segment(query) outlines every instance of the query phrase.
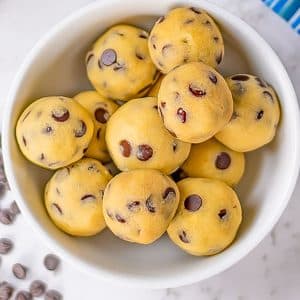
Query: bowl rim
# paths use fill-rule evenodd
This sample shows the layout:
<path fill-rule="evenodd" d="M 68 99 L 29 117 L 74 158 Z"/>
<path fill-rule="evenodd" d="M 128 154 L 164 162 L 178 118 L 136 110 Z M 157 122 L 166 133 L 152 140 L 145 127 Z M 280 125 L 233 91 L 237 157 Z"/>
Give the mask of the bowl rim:
<path fill-rule="evenodd" d="M 128 5 L 133 4 L 136 0 L 103 0 L 100 2 L 96 1 L 80 8 L 65 18 L 53 27 L 39 40 L 26 57 L 20 67 L 12 83 L 9 91 L 4 109 L 4 116 L 2 122 L 2 149 L 5 172 L 12 191 L 21 210 L 25 218 L 25 220 L 50 249 L 52 249 L 62 258 L 83 272 L 101 279 L 101 280 L 127 287 L 142 288 L 150 288 L 154 289 L 176 287 L 200 281 L 222 272 L 239 261 L 255 248 L 271 230 L 277 222 L 282 214 L 288 203 L 296 184 L 300 166 L 300 137 L 295 139 L 294 158 L 294 167 L 290 172 L 290 180 L 286 187 L 282 196 L 281 204 L 278 209 L 268 220 L 257 234 L 245 240 L 236 250 L 236 255 L 232 255 L 213 267 L 190 272 L 184 276 L 172 276 L 163 279 L 153 276 L 151 278 L 108 271 L 92 265 L 79 259 L 49 236 L 47 232 L 38 222 L 23 199 L 22 194 L 15 180 L 10 152 L 10 139 L 12 138 L 9 133 L 11 122 L 11 115 L 20 85 L 31 65 L 33 60 L 38 54 L 56 35 L 60 31 L 85 15 L 92 10 L 104 8 L 106 6 L 110 7 L 114 5 Z M 194 0 L 188 1 L 182 0 L 187 5 L 203 6 L 204 8 L 217 14 L 223 14 L 233 24 L 242 28 L 265 49 L 267 55 L 271 57 L 273 63 L 277 65 L 278 71 L 284 79 L 286 92 L 290 95 L 290 105 L 294 106 L 294 120 L 298 128 L 300 128 L 300 115 L 297 97 L 290 79 L 285 68 L 277 55 L 268 43 L 249 25 L 238 17 L 221 7 L 203 0 Z M 167 0 L 170 5 L 182 5 L 175 0 Z M 160 0 L 154 0 L 159 3 Z"/>

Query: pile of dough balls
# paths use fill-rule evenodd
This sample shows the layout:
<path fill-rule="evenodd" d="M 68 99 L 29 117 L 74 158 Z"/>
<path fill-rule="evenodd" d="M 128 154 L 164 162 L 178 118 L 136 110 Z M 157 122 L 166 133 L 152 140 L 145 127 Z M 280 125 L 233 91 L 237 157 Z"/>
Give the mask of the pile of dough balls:
<path fill-rule="evenodd" d="M 166 232 L 171 240 L 184 251 L 195 256 L 205 256 L 217 254 L 230 245 L 235 238 L 242 220 L 242 207 L 234 189 L 242 178 L 245 168 L 245 153 L 260 148 L 273 140 L 280 118 L 280 106 L 274 89 L 260 77 L 248 74 L 237 74 L 224 78 L 216 69 L 224 57 L 224 41 L 219 28 L 211 16 L 204 11 L 194 7 L 174 8 L 156 21 L 150 33 L 141 28 L 130 25 L 115 25 L 104 32 L 87 51 L 85 62 L 87 76 L 94 90 L 80 92 L 72 97 L 55 96 L 41 98 L 31 103 L 19 117 L 16 127 L 16 138 L 20 150 L 27 159 L 38 166 L 55 171 L 45 186 L 44 198 L 45 207 L 51 219 L 59 229 L 72 236 L 92 236 L 99 233 L 107 226 L 114 235 L 125 241 L 147 245 L 157 240 Z"/>

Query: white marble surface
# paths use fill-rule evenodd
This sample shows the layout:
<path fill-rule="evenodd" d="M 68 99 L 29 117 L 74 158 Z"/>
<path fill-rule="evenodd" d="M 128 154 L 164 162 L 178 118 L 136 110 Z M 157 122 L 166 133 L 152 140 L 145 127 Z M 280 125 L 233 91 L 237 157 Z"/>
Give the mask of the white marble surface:
<path fill-rule="evenodd" d="M 259 246 L 240 262 L 225 272 L 202 282 L 188 286 L 172 289 L 151 291 L 127 289 L 113 286 L 82 274 L 76 269 L 64 262 L 54 274 L 47 271 L 42 267 L 43 256 L 49 251 L 38 238 L 33 235 L 22 216 L 18 217 L 14 225 L 10 226 L 0 225 L 0 237 L 8 237 L 15 241 L 15 247 L 11 255 L 3 256 L 0 260 L 0 281 L 5 280 L 12 282 L 18 288 L 27 288 L 31 280 L 36 279 L 45 280 L 50 288 L 59 289 L 64 295 L 64 299 L 70 300 L 95 299 L 134 299 L 181 300 L 185 299 L 218 300 L 247 300 L 251 299 L 294 300 L 299 299 L 300 289 L 300 274 L 299 270 L 300 252 L 300 203 L 298 199 L 300 192 L 300 181 L 290 202 L 280 221 L 271 233 Z M 90 2 L 92 0 L 0 0 L 0 113 L 13 77 L 24 57 L 34 44 L 48 29 L 74 10 Z M 260 0 L 213 0 L 219 5 L 225 7 L 248 22 L 267 40 L 279 55 L 286 66 L 295 86 L 298 96 L 300 96 L 300 43 L 299 36 L 290 29 L 283 20 L 278 17 L 262 4 Z M 30 268 L 27 281 L 16 280 L 11 273 L 11 265 L 17 261 L 22 262 Z M 7 192 L 5 199 L 0 201 L 0 207 L 8 206 L 13 197 Z"/>

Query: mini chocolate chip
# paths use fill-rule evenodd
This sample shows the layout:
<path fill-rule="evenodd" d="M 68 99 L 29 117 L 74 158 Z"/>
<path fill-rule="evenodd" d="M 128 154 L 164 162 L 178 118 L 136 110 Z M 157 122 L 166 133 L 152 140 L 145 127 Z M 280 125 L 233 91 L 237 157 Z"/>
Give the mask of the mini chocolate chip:
<path fill-rule="evenodd" d="M 223 209 L 219 211 L 218 215 L 221 220 L 224 220 L 227 216 L 227 210 L 225 209 Z"/>
<path fill-rule="evenodd" d="M 13 265 L 12 270 L 13 273 L 16 278 L 21 279 L 25 279 L 26 277 L 27 270 L 26 269 L 22 264 L 18 263 L 17 263 Z"/>
<path fill-rule="evenodd" d="M 39 280 L 34 280 L 30 285 L 30 289 L 29 287 L 30 293 L 31 293 L 33 297 L 39 297 L 43 295 L 45 293 L 46 287 L 45 283 Z"/>
<path fill-rule="evenodd" d="M 173 152 L 175 152 L 177 148 L 178 144 L 177 145 L 177 141 L 173 141 L 172 144 Z"/>
<path fill-rule="evenodd" d="M 181 122 L 184 123 L 186 122 L 186 114 L 185 110 L 182 109 L 184 108 L 178 108 L 177 113 L 177 115 Z"/>
<path fill-rule="evenodd" d="M 78 129 L 74 129 L 74 133 L 75 137 L 79 138 L 85 135 L 85 134 L 87 130 L 87 128 L 85 122 L 81 120 L 79 120 L 80 126 L 80 128 Z"/>
<path fill-rule="evenodd" d="M 146 199 L 145 203 L 147 208 L 150 213 L 155 213 L 156 209 L 155 210 L 154 204 L 152 199 L 152 195 L 151 195 Z"/>
<path fill-rule="evenodd" d="M 115 215 L 117 221 L 121 223 L 125 223 L 127 221 L 125 219 L 118 214 Z"/>
<path fill-rule="evenodd" d="M 196 20 L 191 18 L 190 19 L 186 19 L 184 22 L 184 24 L 190 24 L 194 22 Z"/>
<path fill-rule="evenodd" d="M 172 44 L 166 44 L 162 47 L 161 51 L 163 56 L 165 56 L 167 54 L 168 50 L 168 49 L 172 47 Z"/>
<path fill-rule="evenodd" d="M 85 195 L 81 197 L 81 201 L 84 203 L 93 202 L 97 199 L 96 198 L 95 196 L 91 194 L 86 194 L 88 195 Z"/>
<path fill-rule="evenodd" d="M 125 35 L 123 33 L 119 32 L 115 32 L 116 34 L 123 37 Z"/>
<path fill-rule="evenodd" d="M 27 142 L 24 136 L 22 136 L 22 140 L 24 145 L 27 146 Z"/>
<path fill-rule="evenodd" d="M 217 65 L 218 64 L 220 64 L 223 58 L 223 53 L 221 52 L 216 58 Z"/>
<path fill-rule="evenodd" d="M 164 191 L 163 195 L 163 199 L 167 201 L 169 201 L 176 197 L 176 193 L 174 189 L 175 188 L 169 187 Z"/>
<path fill-rule="evenodd" d="M 57 214 L 62 215 L 63 215 L 62 209 L 60 207 L 57 203 L 53 203 L 52 202 L 51 207 Z"/>
<path fill-rule="evenodd" d="M 178 235 L 180 239 L 183 243 L 189 243 L 189 241 L 187 237 L 187 235 L 185 231 L 181 231 L 183 232 L 179 233 L 179 235 Z"/>
<path fill-rule="evenodd" d="M 242 81 L 246 81 L 250 79 L 249 76 L 241 74 L 237 75 L 235 75 L 230 78 L 233 80 Z"/>
<path fill-rule="evenodd" d="M 100 172 L 96 165 L 94 163 L 90 165 L 89 164 L 88 171 L 99 173 Z"/>
<path fill-rule="evenodd" d="M 89 53 L 86 58 L 86 63 L 87 65 L 94 56 L 94 54 L 93 53 Z"/>
<path fill-rule="evenodd" d="M 259 120 L 263 117 L 264 113 L 263 109 L 262 111 L 261 109 L 258 113 L 257 111 L 256 119 Z"/>
<path fill-rule="evenodd" d="M 217 82 L 217 77 L 214 73 L 210 72 L 209 73 L 209 78 L 212 83 L 216 84 Z"/>
<path fill-rule="evenodd" d="M 96 136 L 97 139 L 99 140 L 100 139 L 101 129 L 100 127 L 97 131 Z"/>
<path fill-rule="evenodd" d="M 149 85 L 147 85 L 143 88 L 138 91 L 138 95 L 139 94 L 143 93 L 149 90 L 152 86 L 150 83 Z"/>
<path fill-rule="evenodd" d="M 60 107 L 58 108 L 53 111 L 52 112 L 52 117 L 55 121 L 60 122 L 64 122 L 68 120 L 70 115 L 68 110 L 67 109 L 63 107 Z"/>
<path fill-rule="evenodd" d="M 146 39 L 148 38 L 148 33 L 144 31 L 143 31 L 139 34 L 139 38 Z"/>
<path fill-rule="evenodd" d="M 185 38 L 183 40 L 182 38 L 182 42 L 185 44 L 188 44 L 188 40 Z M 177 68 L 177 67 L 176 66 L 176 68 Z"/>
<path fill-rule="evenodd" d="M 213 40 L 216 42 L 220 41 L 219 40 L 219 37 L 215 36 L 214 38 L 213 36 Z"/>
<path fill-rule="evenodd" d="M 15 299 L 16 300 L 32 300 L 32 295 L 27 291 L 22 291 L 24 290 L 20 291 L 19 291 L 16 296 Z"/>
<path fill-rule="evenodd" d="M 3 300 L 9 300 L 11 297 L 14 291 L 14 288 L 8 283 L 4 281 L 0 283 L 0 299 Z"/>
<path fill-rule="evenodd" d="M 271 100 L 272 103 L 273 101 L 273 97 L 271 93 L 267 91 L 264 91 L 263 94 L 265 97 Z"/>
<path fill-rule="evenodd" d="M 52 254 L 47 254 L 49 255 L 46 255 L 43 262 L 46 269 L 52 271 L 56 270 L 60 262 L 58 257 L 56 255 Z"/>
<path fill-rule="evenodd" d="M 161 102 L 160 105 L 162 108 L 165 108 L 166 104 L 166 102 Z"/>
<path fill-rule="evenodd" d="M 146 161 L 150 159 L 153 155 L 153 151 L 152 147 L 146 144 L 141 144 L 143 145 L 138 145 L 138 148 L 136 153 L 136 157 L 141 161 Z"/>
<path fill-rule="evenodd" d="M 164 15 L 163 17 L 162 15 L 157 21 L 156 23 L 158 24 L 163 22 L 165 19 Z"/>
<path fill-rule="evenodd" d="M 190 84 L 189 85 L 189 91 L 196 97 L 202 97 L 206 95 L 206 91 L 201 89 L 194 84 L 192 83 Z"/>
<path fill-rule="evenodd" d="M 45 295 L 45 300 L 61 300 L 62 298 L 62 296 L 58 291 L 54 290 L 48 290 Z"/>
<path fill-rule="evenodd" d="M 202 23 L 207 26 L 211 26 L 211 22 L 208 20 L 205 21 L 207 22 Z"/>
<path fill-rule="evenodd" d="M 121 142 L 120 140 L 119 147 L 120 145 L 120 150 L 123 156 L 125 157 L 129 157 L 131 154 L 132 147 L 131 147 L 130 143 L 126 140 L 122 140 Z"/>
<path fill-rule="evenodd" d="M 191 9 L 194 13 L 198 14 L 201 14 L 201 12 L 198 8 L 192 7 L 190 7 L 190 11 Z"/>
<path fill-rule="evenodd" d="M 152 107 L 156 110 L 158 110 L 158 106 L 156 105 L 155 105 Z"/>
<path fill-rule="evenodd" d="M 150 41 L 151 43 L 153 48 L 156 49 L 156 43 L 155 45 L 156 41 L 156 36 L 154 35 L 150 37 Z"/>
<path fill-rule="evenodd" d="M 13 201 L 10 205 L 10 206 L 9 210 L 11 214 L 16 215 L 20 213 L 20 210 L 16 202 L 17 201 Z"/>
<path fill-rule="evenodd" d="M 202 200 L 200 196 L 195 194 L 191 194 L 193 195 L 190 195 L 185 199 L 184 204 L 185 209 L 189 210 L 190 211 L 194 211 L 192 212 L 199 210 L 202 205 Z"/>
<path fill-rule="evenodd" d="M 135 211 L 139 208 L 140 204 L 140 201 L 131 201 L 133 202 L 129 202 L 127 205 L 127 208 L 131 211 Z"/>
<path fill-rule="evenodd" d="M 100 58 L 101 65 L 109 66 L 115 63 L 117 59 L 117 54 L 115 50 L 113 49 L 108 49 L 104 50 Z"/>
<path fill-rule="evenodd" d="M 94 113 L 95 119 L 99 122 L 103 124 L 107 123 L 107 122 L 109 118 L 109 114 L 107 110 L 103 108 L 100 108 L 96 109 Z"/>
<path fill-rule="evenodd" d="M 189 176 L 180 168 L 178 169 L 171 175 L 174 181 L 176 182 L 180 181 L 180 180 L 185 178 Z"/>
<path fill-rule="evenodd" d="M 145 56 L 141 54 L 136 52 L 135 54 L 138 59 L 140 60 L 144 60 L 145 58 Z"/>
<path fill-rule="evenodd" d="M 217 168 L 223 170 L 228 168 L 230 166 L 231 162 L 231 158 L 229 154 L 225 152 L 221 152 L 221 153 L 217 155 L 215 162 L 216 169 Z"/>
<path fill-rule="evenodd" d="M 255 77 L 255 79 L 258 83 L 258 85 L 264 88 L 268 87 L 267 86 L 267 85 L 261 78 L 257 77 Z"/>
<path fill-rule="evenodd" d="M 11 213 L 9 209 L 0 209 L 0 221 L 2 224 L 9 225 L 13 223 L 14 219 L 15 216 Z"/>
<path fill-rule="evenodd" d="M 0 254 L 5 254 L 9 253 L 12 249 L 13 248 L 13 244 L 11 240 L 6 238 L 0 238 Z"/>

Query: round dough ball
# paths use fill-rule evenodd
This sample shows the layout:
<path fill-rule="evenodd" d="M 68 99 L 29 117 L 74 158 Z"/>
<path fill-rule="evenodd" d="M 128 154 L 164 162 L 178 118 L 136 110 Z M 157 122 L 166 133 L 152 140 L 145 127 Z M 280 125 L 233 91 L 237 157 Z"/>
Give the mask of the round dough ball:
<path fill-rule="evenodd" d="M 198 256 L 204 256 L 217 254 L 223 250 L 232 243 L 236 235 L 242 219 L 242 213 L 240 204 L 237 195 L 229 186 L 222 182 L 214 179 L 190 178 L 186 178 L 178 183 L 178 187 L 180 192 L 180 202 L 177 212 L 168 229 L 168 234 L 172 241 L 187 253 Z"/>
<path fill-rule="evenodd" d="M 163 80 L 164 76 L 163 75 L 159 77 L 159 78 L 156 82 L 151 88 L 148 94 L 148 96 L 153 97 L 157 97 L 158 95 L 162 80 Z"/>
<path fill-rule="evenodd" d="M 108 185 L 105 191 L 103 201 L 103 213 L 107 225 L 115 235 L 124 240 L 141 244 L 148 244 L 154 242 L 165 232 L 177 209 L 179 200 L 179 193 L 176 184 L 167 176 L 156 170 L 146 169 L 140 169 L 121 173 L 113 178 Z"/>
<path fill-rule="evenodd" d="M 96 159 L 85 158 L 72 165 L 56 171 L 47 184 L 45 190 L 45 203 L 49 216 L 59 229 L 67 233 L 76 236 L 90 236 L 98 233 L 106 227 L 102 210 L 104 189 L 109 181 L 112 177 L 103 165 Z"/>
<path fill-rule="evenodd" d="M 158 19 L 151 31 L 148 44 L 151 57 L 156 66 L 161 72 L 166 74 L 175 67 L 188 62 L 196 62 L 200 61 L 214 67 L 221 63 L 224 53 L 224 45 L 222 36 L 219 29 L 213 19 L 204 11 L 191 7 L 193 8 L 177 8 L 172 10 L 164 17 Z"/>
<path fill-rule="evenodd" d="M 213 138 L 205 142 L 192 145 L 188 159 L 184 163 L 181 168 L 187 177 L 201 177 L 221 180 L 231 186 L 235 186 L 240 180 L 244 172 L 245 162 L 244 154 L 239 152 L 233 151 L 217 141 L 217 140 Z"/>
<path fill-rule="evenodd" d="M 231 93 L 223 77 L 211 67 L 199 62 L 194 62 L 183 65 L 173 70 L 165 76 L 161 84 L 158 97 L 159 110 L 162 118 L 167 129 L 180 140 L 192 143 L 199 143 L 209 139 L 224 127 L 229 121 L 232 115 L 233 109 L 233 102 Z"/>
<path fill-rule="evenodd" d="M 106 98 L 105 98 L 95 91 L 86 91 L 80 93 L 73 98 L 90 113 L 94 123 L 94 134 L 92 139 L 85 154 L 85 156 L 97 159 L 103 162 L 108 162 L 110 159 L 107 149 L 105 138 L 106 124 L 111 115 L 117 110 L 118 106 L 116 103 Z"/>
<path fill-rule="evenodd" d="M 280 117 L 280 109 L 278 100 L 275 92 L 271 86 L 258 77 L 247 74 L 237 74 L 227 78 L 228 85 L 232 93 L 234 102 L 234 111 L 231 120 L 220 132 L 216 134 L 216 138 L 222 143 L 228 147 L 236 151 L 243 152 L 251 151 L 263 146 L 271 141 L 275 136 Z"/>
<path fill-rule="evenodd" d="M 142 97 L 147 93 L 159 75 L 150 57 L 147 44 L 148 36 L 147 32 L 137 27 L 126 25 L 118 25 L 112 27 L 101 36 L 94 44 L 91 50 L 87 53 L 86 60 L 87 74 L 89 79 L 96 90 L 105 97 L 117 100 L 127 101 L 135 97 Z"/>
<path fill-rule="evenodd" d="M 147 98 L 134 99 L 120 107 L 110 119 L 107 124 L 106 137 L 107 146 L 109 150 L 110 154 L 118 169 L 125 171 L 136 169 L 156 169 L 166 174 L 170 174 L 180 166 L 188 156 L 190 149 L 190 144 L 180 141 L 175 138 L 166 130 L 160 117 L 157 111 L 157 99 L 153 97 L 145 97 Z"/>
<path fill-rule="evenodd" d="M 20 149 L 26 158 L 35 164 L 48 169 L 57 169 L 70 164 L 80 159 L 84 154 L 88 147 L 93 135 L 94 127 L 93 122 L 88 112 L 81 106 L 71 98 L 53 96 L 42 98 L 29 105 L 21 115 L 17 123 L 16 132 L 17 139 Z"/>

